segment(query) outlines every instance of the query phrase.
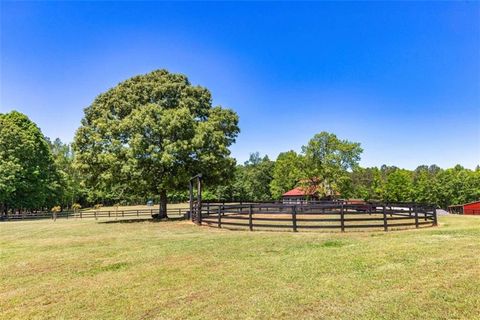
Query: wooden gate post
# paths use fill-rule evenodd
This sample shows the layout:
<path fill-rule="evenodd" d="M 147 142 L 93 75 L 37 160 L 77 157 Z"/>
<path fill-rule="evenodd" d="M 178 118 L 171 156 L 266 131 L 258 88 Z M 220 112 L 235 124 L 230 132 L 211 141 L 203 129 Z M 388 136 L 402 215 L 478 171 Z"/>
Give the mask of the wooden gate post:
<path fill-rule="evenodd" d="M 191 219 L 193 223 L 194 222 L 193 219 L 193 185 L 192 178 L 189 182 L 189 214 L 188 219 Z"/>
<path fill-rule="evenodd" d="M 341 231 L 343 232 L 345 231 L 345 227 L 344 212 L 344 205 L 342 202 L 341 207 L 341 212 L 340 210 L 341 219 Z"/>
<path fill-rule="evenodd" d="M 296 217 L 297 209 L 296 211 L 296 206 L 295 204 L 292 208 L 292 219 L 293 231 L 296 232 L 297 232 L 297 221 Z"/>
<path fill-rule="evenodd" d="M 221 212 L 221 206 L 219 206 L 218 209 L 218 224 L 217 222 L 218 228 L 221 228 L 221 215 L 222 217 Z"/>
<path fill-rule="evenodd" d="M 419 223 L 418 219 L 419 219 L 418 215 L 418 211 L 416 206 L 414 204 L 413 211 L 414 209 L 415 220 L 415 224 L 416 228 L 419 228 Z"/>
<path fill-rule="evenodd" d="M 383 205 L 383 217 L 384 231 L 388 231 L 387 217 L 386 212 L 386 207 L 384 203 Z"/>
<path fill-rule="evenodd" d="M 436 207 L 433 207 L 433 222 L 434 226 L 437 226 L 438 225 L 437 220 L 437 216 Z"/>
<path fill-rule="evenodd" d="M 249 230 L 252 231 L 253 231 L 252 215 L 252 204 L 250 204 L 249 207 Z"/>

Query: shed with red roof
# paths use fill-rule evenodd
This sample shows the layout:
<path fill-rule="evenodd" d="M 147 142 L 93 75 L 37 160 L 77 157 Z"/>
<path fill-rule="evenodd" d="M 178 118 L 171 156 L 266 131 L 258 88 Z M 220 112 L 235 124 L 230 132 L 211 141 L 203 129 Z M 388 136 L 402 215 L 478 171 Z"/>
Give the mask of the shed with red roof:
<path fill-rule="evenodd" d="M 293 189 L 286 192 L 282 195 L 282 199 L 284 203 L 293 203 L 298 204 L 306 202 L 309 200 L 314 200 L 318 199 L 318 196 L 316 191 L 315 188 L 301 187 L 297 187 Z"/>
<path fill-rule="evenodd" d="M 475 201 L 477 202 L 473 202 L 465 204 L 464 203 L 463 210 L 465 215 L 480 215 L 480 201 Z"/>
<path fill-rule="evenodd" d="M 451 213 L 454 213 L 468 215 L 480 215 L 480 201 L 474 201 L 476 202 L 471 202 L 466 204 L 449 206 L 447 210 Z"/>

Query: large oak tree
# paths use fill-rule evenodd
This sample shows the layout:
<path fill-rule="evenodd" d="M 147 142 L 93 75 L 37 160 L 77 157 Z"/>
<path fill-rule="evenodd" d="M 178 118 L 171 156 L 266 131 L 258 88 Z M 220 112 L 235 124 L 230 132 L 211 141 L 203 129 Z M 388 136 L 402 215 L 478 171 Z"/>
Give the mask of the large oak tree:
<path fill-rule="evenodd" d="M 313 137 L 306 145 L 302 147 L 304 177 L 309 185 L 315 185 L 319 193 L 323 195 L 331 195 L 339 190 L 345 179 L 348 179 L 348 171 L 357 167 L 360 160 L 360 156 L 363 151 L 359 143 L 339 139 L 335 134 L 324 132 L 320 132 Z"/>
<path fill-rule="evenodd" d="M 91 105 L 85 109 L 85 115 L 75 136 L 74 149 L 76 153 L 76 164 L 83 174 L 87 186 L 96 193 L 92 196 L 100 198 L 104 196 L 120 199 L 128 194 L 149 196 L 155 194 L 160 196 L 160 217 L 166 217 L 167 201 L 167 191 L 184 190 L 190 177 L 201 171 L 207 183 L 221 182 L 233 172 L 235 161 L 230 155 L 229 147 L 235 140 L 239 132 L 238 117 L 234 111 L 217 106 L 213 108 L 211 94 L 205 87 L 191 85 L 186 76 L 179 74 L 172 74 L 165 70 L 157 70 L 147 74 L 132 77 L 97 97 Z"/>
<path fill-rule="evenodd" d="M 41 209 L 56 204 L 61 194 L 61 178 L 57 171 L 47 140 L 37 126 L 25 115 L 16 111 L 0 115 L 0 205 L 5 213 L 9 211 L 34 210 Z"/>

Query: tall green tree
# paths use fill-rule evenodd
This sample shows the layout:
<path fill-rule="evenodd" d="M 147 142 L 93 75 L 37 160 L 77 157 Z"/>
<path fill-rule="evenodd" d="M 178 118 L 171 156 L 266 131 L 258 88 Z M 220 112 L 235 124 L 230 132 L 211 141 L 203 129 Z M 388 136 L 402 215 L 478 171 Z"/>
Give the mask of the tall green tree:
<path fill-rule="evenodd" d="M 380 171 L 377 167 L 366 168 L 356 167 L 350 175 L 351 184 L 349 184 L 350 188 L 347 196 L 345 196 L 345 192 L 342 192 L 342 196 L 346 197 L 352 197 L 367 200 L 378 200 L 382 199 L 382 193 L 383 183 Z"/>
<path fill-rule="evenodd" d="M 257 152 L 251 154 L 249 160 L 245 162 L 244 167 L 242 181 L 243 179 L 243 184 L 246 195 L 246 200 L 264 201 L 271 200 L 272 196 L 270 192 L 270 184 L 272 180 L 272 175 L 274 162 L 269 159 L 268 156 L 261 157 L 259 153 Z"/>
<path fill-rule="evenodd" d="M 0 114 L 0 202 L 5 213 L 8 209 L 17 210 L 36 210 L 54 205 L 62 193 L 60 178 L 46 139 L 37 126 L 25 114 L 15 111 L 5 114 Z"/>
<path fill-rule="evenodd" d="M 144 195 L 160 195 L 160 217 L 165 217 L 167 208 L 167 192 L 186 189 L 189 177 L 201 171 L 204 175 L 205 182 L 212 184 L 219 183 L 233 172 L 235 161 L 230 155 L 229 147 L 235 140 L 239 132 L 237 114 L 231 110 L 212 106 L 212 99 L 209 90 L 203 87 L 191 85 L 186 76 L 179 74 L 172 74 L 165 70 L 157 70 L 147 74 L 136 76 L 125 81 L 97 97 L 90 107 L 85 109 L 85 115 L 75 136 L 74 149 L 76 153 L 76 165 L 85 178 L 85 182 L 90 190 L 95 190 L 91 197 L 106 197 L 120 199 L 127 194 Z"/>
<path fill-rule="evenodd" d="M 383 198 L 384 201 L 393 202 L 408 202 L 413 200 L 413 183 L 412 174 L 410 171 L 402 169 L 397 169 L 388 173 L 385 184 Z"/>
<path fill-rule="evenodd" d="M 363 150 L 358 143 L 340 139 L 334 134 L 326 132 L 322 132 L 317 134 L 309 141 L 307 145 L 302 147 L 302 152 L 304 156 L 304 178 L 309 180 L 308 184 L 313 185 L 317 185 L 317 191 L 321 194 L 328 195 L 339 190 L 345 179 L 349 179 L 348 172 L 358 166 L 360 160 L 360 156 Z"/>
<path fill-rule="evenodd" d="M 437 174 L 436 185 L 436 192 L 438 199 L 438 204 L 442 207 L 446 207 L 453 204 L 462 204 L 478 200 L 480 199 L 480 182 L 479 175 L 477 170 L 474 171 L 466 169 L 459 165 L 458 165 L 453 168 L 449 168 L 441 171 Z"/>
<path fill-rule="evenodd" d="M 296 186 L 303 177 L 302 173 L 303 167 L 303 157 L 295 152 L 291 150 L 291 151 L 280 153 L 275 162 L 272 175 L 272 180 L 270 184 L 270 188 L 273 199 L 279 199 L 286 191 L 290 190 Z"/>
<path fill-rule="evenodd" d="M 62 190 L 63 190 L 59 204 L 63 207 L 70 207 L 75 203 L 80 202 L 85 205 L 85 192 L 81 186 L 81 180 L 78 171 L 73 167 L 74 154 L 72 146 L 69 144 L 64 143 L 58 138 L 52 142 L 48 139 L 49 144 L 52 155 L 59 174 L 61 178 Z"/>

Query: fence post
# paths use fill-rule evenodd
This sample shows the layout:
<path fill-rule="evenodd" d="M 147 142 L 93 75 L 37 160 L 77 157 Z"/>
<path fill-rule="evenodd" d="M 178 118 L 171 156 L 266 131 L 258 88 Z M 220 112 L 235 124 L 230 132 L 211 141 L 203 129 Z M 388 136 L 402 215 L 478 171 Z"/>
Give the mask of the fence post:
<path fill-rule="evenodd" d="M 250 204 L 249 207 L 249 230 L 252 231 L 253 231 L 252 215 L 252 204 Z"/>
<path fill-rule="evenodd" d="M 97 213 L 98 212 L 94 211 L 94 216 L 96 221 L 98 218 L 97 217 Z"/>
<path fill-rule="evenodd" d="M 82 220 L 82 211 L 80 211 L 80 217 Z"/>
<path fill-rule="evenodd" d="M 424 208 L 424 221 L 427 221 L 427 208 Z"/>
<path fill-rule="evenodd" d="M 200 205 L 198 205 L 197 208 L 197 224 L 200 225 L 202 224 L 202 210 Z"/>
<path fill-rule="evenodd" d="M 340 211 L 341 219 L 341 231 L 344 232 L 345 230 L 344 212 L 344 205 L 342 202 L 341 207 L 341 213 Z"/>
<path fill-rule="evenodd" d="M 418 213 L 417 207 L 414 205 L 413 209 L 414 209 L 415 220 L 415 224 L 416 228 L 419 228 Z"/>
<path fill-rule="evenodd" d="M 124 211 L 122 209 L 122 217 L 124 217 Z"/>
<path fill-rule="evenodd" d="M 384 203 L 383 205 L 383 217 L 384 231 L 388 231 L 387 217 L 386 212 L 386 207 Z"/>
<path fill-rule="evenodd" d="M 437 216 L 436 207 L 433 207 L 433 225 L 436 226 L 438 225 L 437 222 L 438 224 L 437 220 Z"/>
<path fill-rule="evenodd" d="M 218 228 L 221 228 L 221 206 L 219 206 L 218 209 L 218 224 L 217 222 Z"/>
<path fill-rule="evenodd" d="M 297 209 L 296 211 L 296 206 L 295 204 L 292 208 L 292 219 L 293 231 L 296 232 L 297 232 L 297 224 L 296 213 Z"/>

